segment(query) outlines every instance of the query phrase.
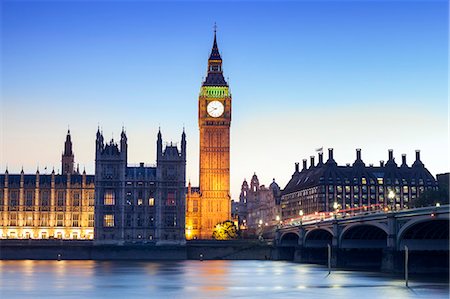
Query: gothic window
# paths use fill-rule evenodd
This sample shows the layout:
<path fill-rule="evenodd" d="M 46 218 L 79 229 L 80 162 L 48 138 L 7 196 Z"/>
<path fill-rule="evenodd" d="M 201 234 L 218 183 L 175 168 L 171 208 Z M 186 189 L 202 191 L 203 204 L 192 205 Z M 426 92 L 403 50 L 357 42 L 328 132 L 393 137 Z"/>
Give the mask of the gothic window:
<path fill-rule="evenodd" d="M 64 214 L 62 213 L 58 213 L 57 216 L 57 221 L 56 226 L 60 226 L 59 227 L 63 226 L 64 222 Z"/>
<path fill-rule="evenodd" d="M 93 214 L 89 214 L 88 217 L 88 225 L 89 227 L 93 227 L 94 225 L 94 214 L 92 213 Z"/>
<path fill-rule="evenodd" d="M 94 206 L 95 204 L 95 193 L 93 192 L 89 192 L 88 195 L 89 206 Z"/>
<path fill-rule="evenodd" d="M 154 198 L 152 196 L 151 198 L 150 196 L 148 205 L 150 206 L 154 206 L 155 202 Z"/>
<path fill-rule="evenodd" d="M 104 205 L 114 205 L 115 203 L 115 195 L 114 190 L 106 190 L 104 194 Z"/>
<path fill-rule="evenodd" d="M 25 220 L 26 224 L 24 225 L 29 226 L 33 226 L 33 217 L 32 213 L 28 213 L 26 214 L 26 218 Z"/>
<path fill-rule="evenodd" d="M 40 216 L 40 225 L 45 227 L 48 226 L 48 214 L 46 213 L 42 213 Z"/>
<path fill-rule="evenodd" d="M 80 222 L 79 219 L 80 221 L 79 217 L 80 218 L 78 213 L 74 213 L 72 216 L 72 226 L 74 227 L 78 227 L 80 226 Z"/>
<path fill-rule="evenodd" d="M 62 207 L 64 206 L 65 196 L 65 191 L 58 191 L 57 196 L 57 205 L 58 207 Z"/>
<path fill-rule="evenodd" d="M 193 212 L 198 212 L 198 200 L 193 200 Z"/>
<path fill-rule="evenodd" d="M 167 206 L 174 206 L 176 205 L 175 196 L 175 192 L 173 191 L 171 191 L 167 193 L 166 207 Z"/>
<path fill-rule="evenodd" d="M 106 214 L 105 216 L 104 214 L 103 222 L 103 226 L 106 227 L 114 227 L 114 215 L 112 214 Z"/>
<path fill-rule="evenodd" d="M 9 216 L 9 225 L 12 226 L 17 226 L 17 214 L 15 213 L 10 213 Z"/>
<path fill-rule="evenodd" d="M 73 195 L 73 206 L 80 206 L 80 192 L 76 191 L 78 192 L 74 192 Z"/>

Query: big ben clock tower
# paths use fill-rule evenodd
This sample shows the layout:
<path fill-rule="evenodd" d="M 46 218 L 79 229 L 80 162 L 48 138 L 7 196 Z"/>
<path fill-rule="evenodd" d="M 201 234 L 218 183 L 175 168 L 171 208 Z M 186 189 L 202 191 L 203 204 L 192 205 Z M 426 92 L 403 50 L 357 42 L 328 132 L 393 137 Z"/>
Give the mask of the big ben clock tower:
<path fill-rule="evenodd" d="M 191 234 L 189 225 L 194 226 L 195 238 L 211 239 L 215 226 L 219 223 L 230 219 L 231 202 L 230 197 L 230 134 L 231 112 L 231 96 L 228 85 L 224 78 L 222 68 L 222 60 L 217 46 L 216 31 L 214 31 L 214 42 L 208 62 L 207 76 L 202 84 L 198 102 L 198 116 L 200 135 L 200 166 L 198 198 L 199 203 L 192 203 L 196 206 L 190 212 L 188 207 L 187 215 L 187 238 Z M 193 216 L 194 221 L 189 222 L 189 215 Z M 197 216 L 193 211 L 198 211 Z"/>

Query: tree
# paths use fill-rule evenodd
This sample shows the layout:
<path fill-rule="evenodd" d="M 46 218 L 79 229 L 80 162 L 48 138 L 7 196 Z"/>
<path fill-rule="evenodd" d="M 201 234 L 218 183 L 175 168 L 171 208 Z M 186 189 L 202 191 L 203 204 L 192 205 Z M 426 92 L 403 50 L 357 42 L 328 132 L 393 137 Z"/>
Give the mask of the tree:
<path fill-rule="evenodd" d="M 413 203 L 414 207 L 420 207 L 433 206 L 437 204 L 437 203 L 442 204 L 448 204 L 449 202 L 449 193 L 448 189 L 442 188 L 438 190 L 427 190 L 422 193 L 419 198 L 416 199 Z"/>
<path fill-rule="evenodd" d="M 238 231 L 235 225 L 232 221 L 228 220 L 223 222 L 216 225 L 212 235 L 213 239 L 220 240 L 225 240 L 236 239 L 238 236 Z"/>

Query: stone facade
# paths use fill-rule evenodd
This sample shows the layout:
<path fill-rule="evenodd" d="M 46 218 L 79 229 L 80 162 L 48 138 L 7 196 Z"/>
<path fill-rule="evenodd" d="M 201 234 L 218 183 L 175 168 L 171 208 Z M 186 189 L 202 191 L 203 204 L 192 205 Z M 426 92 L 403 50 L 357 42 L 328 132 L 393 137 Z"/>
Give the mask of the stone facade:
<path fill-rule="evenodd" d="M 244 180 L 241 189 L 239 200 L 239 204 L 237 205 L 239 226 L 243 229 L 246 229 L 249 234 L 262 233 L 267 226 L 271 228 L 279 223 L 281 215 L 281 210 L 280 201 L 281 191 L 275 180 L 267 187 L 264 185 L 260 185 L 257 175 L 254 173 L 249 186 L 246 180 Z"/>
<path fill-rule="evenodd" d="M 105 145 L 102 134 L 98 130 L 96 139 L 95 208 L 95 239 L 97 243 L 124 243 L 128 242 L 165 243 L 185 243 L 185 191 L 186 143 L 185 133 L 182 134 L 181 149 L 179 150 L 176 144 L 168 144 L 163 148 L 161 132 L 158 132 L 157 141 L 157 166 L 146 166 L 142 163 L 137 166 L 127 166 L 127 136 L 123 130 L 121 134 L 120 145 L 112 140 Z"/>
<path fill-rule="evenodd" d="M 35 174 L 25 174 L 23 170 L 18 174 L 9 174 L 7 169 L 5 174 L 0 176 L 0 238 L 9 239 L 47 239 L 51 238 L 64 239 L 93 239 L 94 235 L 94 175 L 87 175 L 85 171 L 81 174 L 74 170 L 74 158 L 70 136 L 70 132 L 68 132 L 62 159 L 62 174 L 56 174 L 54 170 L 49 174 L 40 174 L 38 169 Z"/>

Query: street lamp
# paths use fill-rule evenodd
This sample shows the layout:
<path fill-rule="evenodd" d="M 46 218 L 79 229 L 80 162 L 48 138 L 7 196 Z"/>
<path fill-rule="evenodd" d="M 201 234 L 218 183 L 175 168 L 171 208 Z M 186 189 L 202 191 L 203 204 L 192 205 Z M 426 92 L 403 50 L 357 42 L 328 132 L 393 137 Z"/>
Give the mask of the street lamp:
<path fill-rule="evenodd" d="M 338 203 L 335 201 L 333 205 L 333 209 L 336 210 L 338 209 Z"/>
<path fill-rule="evenodd" d="M 392 211 L 394 209 L 395 201 L 392 200 L 394 199 L 396 195 L 394 191 L 393 190 L 389 190 L 388 194 L 388 198 L 390 199 L 392 207 L 391 206 Z"/>

